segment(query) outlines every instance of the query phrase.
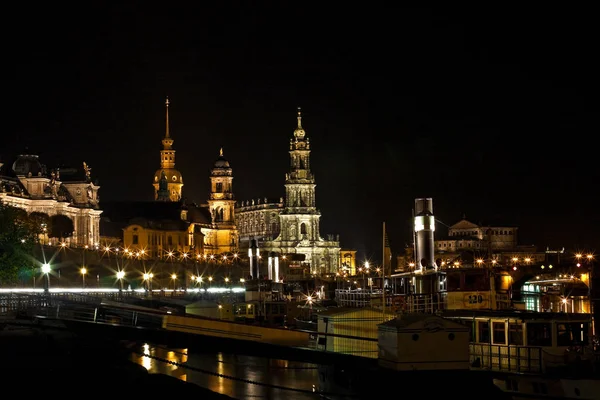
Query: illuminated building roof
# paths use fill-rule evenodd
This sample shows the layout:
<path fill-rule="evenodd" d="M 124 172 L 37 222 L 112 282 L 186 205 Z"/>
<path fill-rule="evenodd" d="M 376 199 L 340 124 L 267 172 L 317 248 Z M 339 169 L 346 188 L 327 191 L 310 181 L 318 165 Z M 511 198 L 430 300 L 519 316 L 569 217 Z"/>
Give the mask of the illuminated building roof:
<path fill-rule="evenodd" d="M 219 156 L 217 159 L 214 164 L 214 168 L 223 169 L 229 169 L 231 168 L 229 163 L 224 157 L 223 153 L 223 149 L 221 147 Z"/>

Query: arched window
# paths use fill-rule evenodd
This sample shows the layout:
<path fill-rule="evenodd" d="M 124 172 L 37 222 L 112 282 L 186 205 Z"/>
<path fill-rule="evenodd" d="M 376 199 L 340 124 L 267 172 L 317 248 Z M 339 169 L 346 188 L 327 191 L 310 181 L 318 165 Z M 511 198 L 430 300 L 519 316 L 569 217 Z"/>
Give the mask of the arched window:
<path fill-rule="evenodd" d="M 306 225 L 305 223 L 302 223 L 300 227 L 301 234 L 307 234 L 307 230 Z"/>

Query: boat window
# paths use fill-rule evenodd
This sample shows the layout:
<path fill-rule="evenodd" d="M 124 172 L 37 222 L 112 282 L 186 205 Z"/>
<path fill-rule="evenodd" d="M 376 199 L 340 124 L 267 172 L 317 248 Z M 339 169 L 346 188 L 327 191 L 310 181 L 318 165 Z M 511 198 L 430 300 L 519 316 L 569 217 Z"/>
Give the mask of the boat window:
<path fill-rule="evenodd" d="M 448 291 L 452 291 L 461 290 L 461 278 L 460 274 L 456 273 L 447 273 L 446 280 L 447 278 L 447 289 Z"/>
<path fill-rule="evenodd" d="M 489 290 L 488 280 L 486 275 L 479 273 L 467 273 L 464 277 L 464 285 L 463 290 L 474 291 Z"/>
<path fill-rule="evenodd" d="M 523 325 L 519 323 L 509 323 L 509 344 L 512 345 L 522 345 L 524 344 L 523 339 Z"/>
<path fill-rule="evenodd" d="M 479 321 L 478 324 L 478 330 L 479 338 L 478 342 L 483 343 L 489 343 L 490 341 L 490 331 L 489 322 L 485 321 Z"/>
<path fill-rule="evenodd" d="M 587 335 L 588 331 L 588 323 L 557 323 L 557 346 L 569 346 L 579 344 L 587 345 L 588 339 Z"/>
<path fill-rule="evenodd" d="M 493 322 L 493 343 L 496 344 L 506 344 L 505 326 L 505 322 Z"/>
<path fill-rule="evenodd" d="M 551 323 L 527 323 L 527 345 L 532 346 L 552 346 Z"/>

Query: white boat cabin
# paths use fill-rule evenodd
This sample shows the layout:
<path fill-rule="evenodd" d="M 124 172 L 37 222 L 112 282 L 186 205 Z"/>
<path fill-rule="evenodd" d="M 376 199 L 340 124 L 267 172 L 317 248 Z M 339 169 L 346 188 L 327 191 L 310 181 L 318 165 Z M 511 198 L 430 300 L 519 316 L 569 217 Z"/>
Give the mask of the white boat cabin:
<path fill-rule="evenodd" d="M 568 364 L 570 357 L 582 357 L 590 344 L 591 314 L 563 313 L 544 313 L 514 310 L 487 311 L 483 310 L 444 310 L 439 315 L 470 327 L 471 331 L 470 350 L 472 367 L 515 372 L 529 372 L 534 373 L 547 372 L 548 369 Z"/>

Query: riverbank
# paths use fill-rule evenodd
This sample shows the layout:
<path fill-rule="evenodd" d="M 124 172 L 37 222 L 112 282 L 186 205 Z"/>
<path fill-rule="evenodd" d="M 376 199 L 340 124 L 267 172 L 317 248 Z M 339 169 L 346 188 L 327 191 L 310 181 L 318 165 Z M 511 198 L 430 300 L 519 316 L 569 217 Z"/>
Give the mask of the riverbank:
<path fill-rule="evenodd" d="M 13 393 L 28 395 L 57 395 L 63 398 L 76 398 L 91 395 L 95 398 L 102 396 L 146 395 L 153 396 L 163 393 L 169 393 L 176 396 L 185 395 L 201 396 L 204 400 L 232 400 L 232 398 L 175 378 L 159 374 L 149 374 L 145 368 L 130 361 L 130 352 L 119 339 L 107 337 L 100 339 L 86 339 L 58 328 L 38 327 L 24 323 L 20 325 L 0 320 L 0 371 L 5 389 L 14 389 Z"/>

